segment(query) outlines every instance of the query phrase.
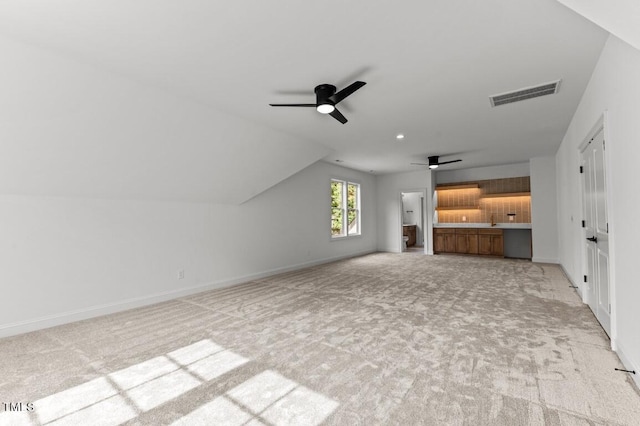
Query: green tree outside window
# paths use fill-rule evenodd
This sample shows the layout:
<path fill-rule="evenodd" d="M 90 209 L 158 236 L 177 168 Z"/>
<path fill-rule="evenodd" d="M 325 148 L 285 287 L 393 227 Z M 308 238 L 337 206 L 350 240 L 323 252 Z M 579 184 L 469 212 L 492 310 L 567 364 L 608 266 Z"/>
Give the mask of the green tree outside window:
<path fill-rule="evenodd" d="M 339 237 L 360 234 L 360 184 L 336 180 L 331 180 L 331 233 L 332 237 Z M 347 221 L 345 227 L 345 216 Z"/>

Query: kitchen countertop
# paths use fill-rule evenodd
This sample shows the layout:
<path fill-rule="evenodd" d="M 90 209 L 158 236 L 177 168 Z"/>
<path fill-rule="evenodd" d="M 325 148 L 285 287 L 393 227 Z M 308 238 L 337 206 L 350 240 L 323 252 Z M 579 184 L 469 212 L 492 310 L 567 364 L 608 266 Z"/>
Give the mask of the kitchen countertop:
<path fill-rule="evenodd" d="M 433 226 L 435 228 L 486 228 L 509 229 L 532 229 L 531 223 L 499 223 L 492 227 L 489 223 L 434 223 Z"/>

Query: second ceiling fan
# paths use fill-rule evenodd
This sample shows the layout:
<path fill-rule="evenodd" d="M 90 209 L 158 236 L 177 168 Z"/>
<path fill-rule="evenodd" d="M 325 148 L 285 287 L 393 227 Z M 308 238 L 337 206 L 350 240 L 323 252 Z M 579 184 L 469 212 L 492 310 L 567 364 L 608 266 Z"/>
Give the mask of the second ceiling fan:
<path fill-rule="evenodd" d="M 357 81 L 337 92 L 336 86 L 329 84 L 322 84 L 315 87 L 314 91 L 316 95 L 316 104 L 269 104 L 270 106 L 277 107 L 315 107 L 317 111 L 323 114 L 328 114 L 343 124 L 344 124 L 348 121 L 344 115 L 336 108 L 336 105 L 366 84 L 365 82 Z"/>
<path fill-rule="evenodd" d="M 417 165 L 428 165 L 429 169 L 435 169 L 439 167 L 441 165 L 453 163 L 463 161 L 460 159 L 455 160 L 440 162 L 439 160 L 439 156 L 429 156 L 428 159 L 428 164 L 422 163 L 412 163 L 410 164 Z"/>

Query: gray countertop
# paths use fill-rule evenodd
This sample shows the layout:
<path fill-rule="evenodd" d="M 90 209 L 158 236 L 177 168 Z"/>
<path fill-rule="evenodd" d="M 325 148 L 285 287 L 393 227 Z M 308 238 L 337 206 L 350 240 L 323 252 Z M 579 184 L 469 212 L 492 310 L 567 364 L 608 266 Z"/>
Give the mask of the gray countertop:
<path fill-rule="evenodd" d="M 492 227 L 489 223 L 436 223 L 432 226 L 435 228 L 487 228 L 510 229 L 532 229 L 531 223 L 499 223 Z"/>

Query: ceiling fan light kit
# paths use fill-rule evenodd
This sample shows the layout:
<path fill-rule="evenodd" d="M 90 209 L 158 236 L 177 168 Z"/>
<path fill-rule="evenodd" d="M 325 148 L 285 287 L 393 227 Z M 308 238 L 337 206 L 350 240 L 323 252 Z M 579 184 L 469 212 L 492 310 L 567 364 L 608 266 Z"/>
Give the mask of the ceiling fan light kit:
<path fill-rule="evenodd" d="M 328 114 L 334 111 L 335 110 L 335 106 L 333 104 L 329 103 L 325 103 L 323 104 L 319 104 L 316 108 L 317 111 L 322 114 Z"/>
<path fill-rule="evenodd" d="M 315 87 L 314 91 L 316 95 L 316 104 L 269 104 L 270 106 L 279 107 L 315 107 L 318 112 L 322 114 L 328 114 L 343 124 L 344 124 L 348 121 L 340 111 L 336 107 L 337 104 L 352 94 L 367 83 L 361 81 L 357 81 L 338 92 L 335 86 L 330 84 L 322 84 Z"/>

